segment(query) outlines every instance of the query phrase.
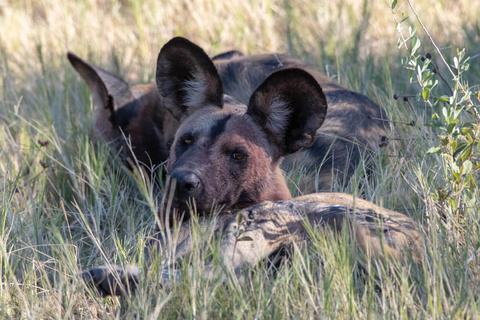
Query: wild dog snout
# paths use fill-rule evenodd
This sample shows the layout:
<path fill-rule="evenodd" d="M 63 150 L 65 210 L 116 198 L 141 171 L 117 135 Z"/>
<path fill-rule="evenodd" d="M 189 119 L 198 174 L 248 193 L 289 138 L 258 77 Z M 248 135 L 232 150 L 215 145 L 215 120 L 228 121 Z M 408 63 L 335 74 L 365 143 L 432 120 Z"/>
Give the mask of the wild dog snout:
<path fill-rule="evenodd" d="M 178 170 L 171 173 L 171 178 L 176 180 L 176 189 L 175 191 L 176 199 L 180 201 L 185 201 L 190 197 L 194 197 L 202 193 L 202 184 L 200 179 L 194 172 L 190 171 L 182 171 Z"/>

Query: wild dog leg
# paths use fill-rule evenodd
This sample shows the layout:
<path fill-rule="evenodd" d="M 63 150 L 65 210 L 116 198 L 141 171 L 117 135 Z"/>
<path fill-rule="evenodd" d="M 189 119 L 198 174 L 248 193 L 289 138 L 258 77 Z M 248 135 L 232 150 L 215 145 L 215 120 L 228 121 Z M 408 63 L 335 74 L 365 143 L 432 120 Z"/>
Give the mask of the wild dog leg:
<path fill-rule="evenodd" d="M 127 296 L 135 292 L 140 281 L 142 273 L 142 268 L 137 266 L 129 265 L 105 265 L 82 271 L 79 275 L 82 280 L 89 286 L 93 288 L 103 297 L 111 295 L 116 296 Z M 157 254 L 164 258 L 163 266 L 171 265 L 192 251 L 194 240 L 192 234 L 191 221 L 182 224 L 178 231 L 170 230 L 167 232 L 158 232 L 152 239 L 145 251 L 145 260 L 147 265 L 152 256 Z M 202 232 L 211 232 L 211 235 L 217 234 L 227 226 L 236 214 L 228 212 L 224 212 L 220 216 L 214 217 L 205 217 L 199 218 L 198 224 Z M 160 278 L 163 285 L 168 285 L 172 276 L 171 271 L 164 270 Z M 178 280 L 179 276 L 176 272 L 172 277 Z"/>
<path fill-rule="evenodd" d="M 381 256 L 385 254 L 389 257 L 400 257 L 403 249 L 409 249 L 415 262 L 422 262 L 422 243 L 414 222 L 409 218 L 397 212 L 381 208 L 367 201 L 360 199 L 354 199 L 351 195 L 332 193 L 320 193 L 297 198 L 288 201 L 266 202 L 241 211 L 245 219 L 240 226 L 236 220 L 232 221 L 224 231 L 222 239 L 222 254 L 226 265 L 231 267 L 232 271 L 237 271 L 247 265 L 254 265 L 280 248 L 293 242 L 303 242 L 309 239 L 305 227 L 306 218 L 311 225 L 331 227 L 335 230 L 342 231 L 344 222 L 349 222 L 349 229 L 356 239 L 358 245 L 372 256 Z M 251 241 L 238 241 L 238 229 L 243 227 L 244 231 L 240 237 L 249 237 Z"/>
<path fill-rule="evenodd" d="M 99 294 L 99 295 L 103 297 L 111 295 L 116 296 L 126 296 L 130 293 L 134 293 L 140 280 L 141 272 L 141 268 L 136 266 L 128 265 L 124 267 L 117 265 L 112 265 L 110 266 L 102 266 L 83 271 L 79 275 L 89 286 L 95 288 Z"/>

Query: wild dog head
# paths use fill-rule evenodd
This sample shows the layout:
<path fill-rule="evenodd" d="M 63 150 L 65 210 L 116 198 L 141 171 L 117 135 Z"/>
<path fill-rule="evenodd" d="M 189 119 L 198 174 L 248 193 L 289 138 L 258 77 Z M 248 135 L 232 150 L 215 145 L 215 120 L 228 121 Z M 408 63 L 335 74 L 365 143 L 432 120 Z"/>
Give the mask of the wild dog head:
<path fill-rule="evenodd" d="M 225 210 L 242 208 L 268 200 L 290 199 L 290 193 L 279 166 L 284 156 L 311 145 L 314 141 L 316 132 L 325 119 L 327 107 L 325 96 L 316 80 L 308 73 L 299 69 L 288 69 L 272 74 L 252 93 L 248 107 L 223 94 L 222 82 L 212 61 L 201 48 L 183 38 L 174 38 L 163 47 L 158 57 L 156 80 L 164 105 L 180 123 L 171 148 L 167 169 L 168 174 L 176 180 L 175 207 L 185 210 L 187 199 L 194 198 L 198 211 L 209 211 L 213 205 L 223 206 Z"/>
<path fill-rule="evenodd" d="M 139 163 L 148 167 L 158 165 L 166 160 L 168 156 L 168 142 L 172 139 L 178 123 L 161 105 L 161 99 L 155 85 L 138 85 L 131 87 L 123 79 L 85 61 L 72 53 L 68 53 L 67 57 L 72 65 L 87 84 L 91 91 L 94 108 L 94 125 L 92 133 L 94 141 L 104 140 L 113 143 L 117 149 L 122 149 L 125 155 L 136 159 Z"/>

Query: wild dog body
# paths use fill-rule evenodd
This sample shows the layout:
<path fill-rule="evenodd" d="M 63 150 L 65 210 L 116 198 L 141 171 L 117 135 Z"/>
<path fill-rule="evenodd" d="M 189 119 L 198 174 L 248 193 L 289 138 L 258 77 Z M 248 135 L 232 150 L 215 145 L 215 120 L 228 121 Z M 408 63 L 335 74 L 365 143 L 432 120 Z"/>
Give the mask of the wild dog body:
<path fill-rule="evenodd" d="M 297 60 L 285 55 L 273 54 L 246 56 L 233 50 L 216 56 L 212 59 L 222 81 L 224 93 L 240 102 L 237 107 L 246 111 L 246 107 L 253 92 L 274 72 L 291 68 L 298 68 L 306 71 L 314 77 L 321 86 L 327 100 L 328 112 L 324 123 L 317 132 L 315 141 L 311 147 L 286 156 L 281 165 L 283 169 L 302 168 L 308 173 L 305 183 L 298 186 L 301 192 L 309 193 L 321 190 L 331 190 L 334 176 L 338 174 L 339 181 L 348 181 L 360 161 L 362 154 L 376 150 L 390 134 L 385 122 L 386 114 L 380 107 L 363 95 L 346 89 L 333 82 L 329 78 Z M 168 149 L 179 124 L 164 107 L 164 101 L 154 85 L 136 86 L 130 89 L 123 80 L 78 58 L 74 54 L 69 54 L 69 60 L 89 86 L 91 90 L 96 111 L 93 135 L 94 140 L 123 141 L 122 131 L 130 140 L 133 153 L 140 163 L 150 166 L 157 166 L 167 159 Z M 121 146 L 128 151 L 128 147 L 118 143 L 117 148 Z M 318 177 L 311 177 L 316 173 Z"/>
<path fill-rule="evenodd" d="M 413 221 L 399 213 L 378 207 L 369 202 L 343 194 L 314 194 L 292 200 L 280 168 L 282 157 L 312 145 L 319 128 L 325 120 L 326 98 L 317 80 L 303 70 L 292 68 L 274 73 L 255 89 L 246 106 L 223 94 L 222 82 L 212 62 L 201 49 L 186 39 L 176 38 L 165 45 L 160 52 L 157 65 L 157 84 L 164 105 L 180 123 L 171 148 L 167 169 L 170 177 L 177 181 L 174 208 L 188 212 L 187 201 L 194 199 L 198 211 L 208 211 L 218 203 L 225 210 L 216 220 L 207 214 L 199 219 L 202 228 L 214 223 L 214 232 L 222 235 L 222 255 L 225 266 L 234 271 L 262 260 L 283 246 L 309 239 L 304 223 L 307 219 L 312 225 L 329 226 L 338 231 L 349 230 L 361 247 L 374 256 L 386 255 L 399 257 L 404 247 L 410 248 L 415 261 L 421 262 L 421 241 Z M 100 267 L 83 272 L 81 276 L 104 294 L 126 294 L 125 285 L 135 288 L 141 269 L 130 266 L 125 270 L 119 267 L 110 268 Z M 162 233 L 158 237 L 157 245 L 163 252 L 172 250 L 177 253 L 177 258 L 193 250 L 192 232 L 188 220 L 180 227 L 177 241 L 172 241 Z M 237 242 L 235 236 L 239 226 L 236 218 L 239 210 L 244 215 L 245 231 L 242 236 L 250 237 L 252 241 Z M 115 272 L 119 272 L 121 277 L 114 277 Z M 348 228 L 343 227 L 348 220 Z M 167 271 L 165 279 L 170 278 Z"/>

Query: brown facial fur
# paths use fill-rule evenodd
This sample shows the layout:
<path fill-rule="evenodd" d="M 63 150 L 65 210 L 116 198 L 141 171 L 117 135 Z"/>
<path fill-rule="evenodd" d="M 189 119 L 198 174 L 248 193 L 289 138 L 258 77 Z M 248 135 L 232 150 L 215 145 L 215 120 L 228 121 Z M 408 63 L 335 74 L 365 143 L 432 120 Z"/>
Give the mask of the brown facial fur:
<path fill-rule="evenodd" d="M 326 100 L 321 88 L 311 75 L 300 69 L 288 69 L 272 74 L 253 92 L 247 107 L 227 96 L 223 97 L 222 84 L 213 63 L 199 47 L 183 38 L 174 38 L 161 49 L 157 65 L 157 84 L 163 100 L 167 103 L 167 108 L 181 123 L 175 137 L 167 167 L 167 173 L 177 182 L 174 206 L 184 210 L 189 198 L 195 198 L 197 211 L 210 211 L 213 205 L 220 205 L 226 210 L 242 208 L 268 200 L 285 200 L 291 197 L 279 166 L 283 156 L 297 151 L 312 144 L 317 130 L 322 124 L 326 116 Z M 185 59 L 178 59 L 179 55 Z"/>
<path fill-rule="evenodd" d="M 266 136 L 250 117 L 244 115 L 244 110 L 231 105 L 224 105 L 223 109 L 213 108 L 207 108 L 199 111 L 188 118 L 181 124 L 172 147 L 170 158 L 167 167 L 167 172 L 174 177 L 178 171 L 189 171 L 195 173 L 199 178 L 202 186 L 201 194 L 195 195 L 197 210 L 202 211 L 209 211 L 214 203 L 229 210 L 243 208 L 270 199 L 274 200 L 289 199 L 290 193 L 285 183 L 282 172 L 279 166 L 280 158 L 272 153 L 270 144 Z M 228 118 L 223 131 L 212 135 L 212 127 Z M 179 194 L 175 206 L 185 208 L 185 197 Z M 245 157 L 239 161 L 233 157 L 237 154 L 241 154 Z M 187 147 L 184 142 L 187 138 L 193 141 Z"/>

